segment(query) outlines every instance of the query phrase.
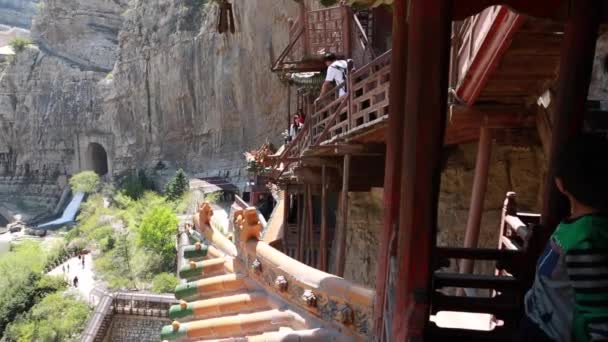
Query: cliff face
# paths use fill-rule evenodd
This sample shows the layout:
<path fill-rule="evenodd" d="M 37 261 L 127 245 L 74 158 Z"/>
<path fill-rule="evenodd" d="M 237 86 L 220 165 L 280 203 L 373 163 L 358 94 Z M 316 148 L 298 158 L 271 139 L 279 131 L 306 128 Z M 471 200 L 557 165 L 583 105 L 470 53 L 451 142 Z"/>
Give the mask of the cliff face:
<path fill-rule="evenodd" d="M 270 71 L 271 56 L 287 45 L 287 26 L 288 12 L 284 9 L 296 5 L 287 0 L 233 1 L 237 33 L 220 35 L 216 32 L 217 10 L 215 5 L 202 5 L 196 0 L 166 1 L 162 0 L 140 1 L 135 2 L 125 15 L 125 22 L 120 35 L 120 54 L 114 70 L 111 89 L 104 102 L 104 112 L 115 118 L 109 131 L 128 133 L 114 138 L 115 151 L 114 166 L 117 171 L 137 165 L 154 165 L 158 161 L 197 172 L 210 172 L 237 168 L 242 162 L 242 151 L 262 143 L 265 139 L 278 140 L 284 119 L 283 110 L 286 106 L 286 89 Z"/>
<path fill-rule="evenodd" d="M 33 17 L 41 8 L 39 4 L 41 0 L 0 0 L 0 23 L 10 26 L 14 26 L 29 29 Z"/>
<path fill-rule="evenodd" d="M 276 142 L 285 119 L 282 109 L 286 107 L 286 90 L 275 75 L 270 73 L 271 58 L 287 44 L 287 18 L 295 13 L 295 2 L 284 0 L 233 1 L 237 34 L 216 34 L 217 6 L 197 0 L 111 0 L 46 0 L 32 26 L 32 36 L 37 46 L 20 53 L 0 77 L 0 174 L 14 176 L 71 174 L 92 165 L 99 156 L 91 151 L 91 144 L 98 143 L 107 153 L 110 170 L 114 175 L 133 168 L 152 167 L 159 162 L 198 173 L 215 173 L 219 170 L 236 170 L 242 163 L 242 152 L 269 139 Z"/>

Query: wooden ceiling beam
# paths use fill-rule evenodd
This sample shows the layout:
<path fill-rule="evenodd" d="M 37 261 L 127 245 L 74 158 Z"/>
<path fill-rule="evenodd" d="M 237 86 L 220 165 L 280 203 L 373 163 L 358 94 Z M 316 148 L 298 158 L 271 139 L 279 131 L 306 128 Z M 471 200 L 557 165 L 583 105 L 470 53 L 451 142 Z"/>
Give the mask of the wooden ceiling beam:
<path fill-rule="evenodd" d="M 505 129 L 527 127 L 534 127 L 536 122 L 536 116 L 525 108 L 520 106 L 489 106 L 485 107 L 477 106 L 472 107 L 463 105 L 452 105 L 450 108 L 450 114 L 444 141 L 446 145 L 460 144 L 477 140 L 481 126 L 493 129 Z"/>
<path fill-rule="evenodd" d="M 454 20 L 462 20 L 470 16 L 478 13 L 491 6 L 498 5 L 505 5 L 516 12 L 540 18 L 546 18 L 556 20 L 564 20 L 568 17 L 569 4 L 569 0 L 536 0 L 532 1 L 528 0 L 453 0 L 453 14 Z"/>

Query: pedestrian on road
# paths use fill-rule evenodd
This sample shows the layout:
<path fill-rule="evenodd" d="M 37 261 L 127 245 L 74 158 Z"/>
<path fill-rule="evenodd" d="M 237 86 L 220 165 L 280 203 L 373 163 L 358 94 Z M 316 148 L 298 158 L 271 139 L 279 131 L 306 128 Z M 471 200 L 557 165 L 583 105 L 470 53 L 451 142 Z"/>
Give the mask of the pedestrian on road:
<path fill-rule="evenodd" d="M 74 287 L 78 287 L 78 278 L 79 277 L 75 276 L 73 282 Z"/>
<path fill-rule="evenodd" d="M 65 265 L 62 265 L 62 272 L 65 273 L 66 272 Z"/>
<path fill-rule="evenodd" d="M 69 274 L 70 269 L 69 262 L 68 260 L 67 267 L 67 271 Z"/>
<path fill-rule="evenodd" d="M 85 257 L 83 254 L 81 261 L 82 259 L 82 267 L 84 270 L 85 266 Z"/>

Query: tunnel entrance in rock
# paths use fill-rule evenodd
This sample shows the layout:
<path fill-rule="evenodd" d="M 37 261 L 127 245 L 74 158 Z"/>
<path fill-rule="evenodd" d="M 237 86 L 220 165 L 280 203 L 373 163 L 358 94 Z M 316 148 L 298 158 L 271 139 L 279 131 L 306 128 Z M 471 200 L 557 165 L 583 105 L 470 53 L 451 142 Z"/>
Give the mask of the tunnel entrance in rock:
<path fill-rule="evenodd" d="M 87 164 L 88 168 L 96 172 L 98 175 L 103 176 L 108 173 L 108 162 L 107 153 L 103 146 L 97 143 L 90 143 L 87 150 Z"/>

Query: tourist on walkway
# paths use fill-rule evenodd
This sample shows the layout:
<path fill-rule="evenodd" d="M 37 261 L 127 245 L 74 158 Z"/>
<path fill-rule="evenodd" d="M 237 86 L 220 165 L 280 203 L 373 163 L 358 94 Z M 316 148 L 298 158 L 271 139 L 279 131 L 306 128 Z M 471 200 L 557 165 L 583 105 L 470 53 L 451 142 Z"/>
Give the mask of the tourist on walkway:
<path fill-rule="evenodd" d="M 81 258 L 82 263 L 82 267 L 84 270 L 85 266 L 85 255 L 82 255 L 82 260 Z"/>
<path fill-rule="evenodd" d="M 303 123 L 299 115 L 295 114 L 289 131 L 289 141 L 290 141 L 294 140 L 296 136 L 301 129 L 303 125 Z"/>
<path fill-rule="evenodd" d="M 78 287 L 78 278 L 76 275 L 73 280 L 73 283 L 74 287 Z"/>
<path fill-rule="evenodd" d="M 320 95 L 315 101 L 315 103 L 332 89 L 332 86 L 339 87 L 339 97 L 345 96 L 347 92 L 346 84 L 348 71 L 352 68 L 348 65 L 352 62 L 349 60 L 339 59 L 332 53 L 326 53 L 324 56 L 324 62 L 327 67 L 326 77 L 324 82 L 322 85 Z"/>

